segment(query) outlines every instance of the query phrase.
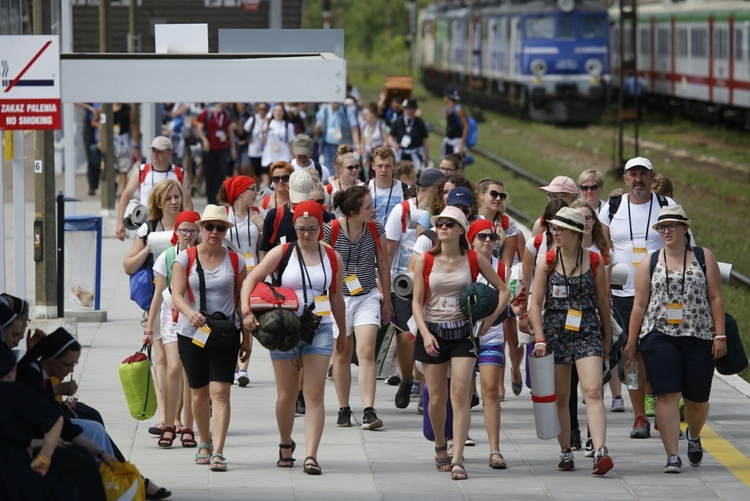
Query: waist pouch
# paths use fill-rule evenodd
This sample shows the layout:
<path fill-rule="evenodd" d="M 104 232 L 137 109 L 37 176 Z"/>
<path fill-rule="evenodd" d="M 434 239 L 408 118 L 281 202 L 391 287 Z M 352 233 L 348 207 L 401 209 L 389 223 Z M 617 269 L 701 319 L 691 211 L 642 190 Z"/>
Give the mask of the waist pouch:
<path fill-rule="evenodd" d="M 239 330 L 235 325 L 234 319 L 228 319 L 222 312 L 215 312 L 209 315 L 204 315 L 206 318 L 206 323 L 211 330 L 207 343 L 209 348 L 232 348 L 236 346 L 239 340 Z"/>
<path fill-rule="evenodd" d="M 468 321 L 464 320 L 459 321 L 437 323 L 426 322 L 427 327 L 432 334 L 437 337 L 444 340 L 459 340 L 464 338 L 468 338 L 471 334 L 471 327 Z"/>

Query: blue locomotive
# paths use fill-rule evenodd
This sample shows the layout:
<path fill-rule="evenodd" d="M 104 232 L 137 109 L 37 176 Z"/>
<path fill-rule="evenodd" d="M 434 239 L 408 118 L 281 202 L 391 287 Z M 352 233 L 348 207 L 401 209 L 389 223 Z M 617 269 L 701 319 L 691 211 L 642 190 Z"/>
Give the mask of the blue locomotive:
<path fill-rule="evenodd" d="M 606 2 L 594 0 L 510 0 L 478 1 L 470 2 L 451 2 L 431 6 L 420 13 L 418 38 L 422 81 L 429 90 L 440 94 L 447 85 L 459 87 L 463 99 L 479 106 L 511 113 L 538 121 L 557 123 L 588 123 L 597 121 L 604 109 L 609 72 L 609 28 Z"/>

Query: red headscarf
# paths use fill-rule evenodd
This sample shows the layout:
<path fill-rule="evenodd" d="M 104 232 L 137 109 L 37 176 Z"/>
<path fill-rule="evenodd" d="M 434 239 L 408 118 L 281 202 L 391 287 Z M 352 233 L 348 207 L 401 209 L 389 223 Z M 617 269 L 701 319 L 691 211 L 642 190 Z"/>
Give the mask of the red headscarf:
<path fill-rule="evenodd" d="M 322 240 L 324 233 L 323 224 L 324 226 L 323 217 L 323 210 L 321 205 L 312 200 L 308 200 L 296 204 L 294 208 L 293 221 L 295 221 L 300 217 L 311 217 L 316 219 L 320 225 L 320 230 L 318 240 Z"/>
<path fill-rule="evenodd" d="M 489 229 L 495 231 L 494 223 L 489 220 L 480 218 L 472 222 L 467 233 L 467 237 L 470 245 L 471 245 L 476 235 L 480 232 Z"/>
<path fill-rule="evenodd" d="M 223 182 L 227 197 L 227 200 L 230 205 L 238 198 L 240 194 L 255 184 L 255 180 L 249 176 L 239 175 L 231 178 Z"/>
<path fill-rule="evenodd" d="M 173 236 L 171 240 L 171 244 L 176 245 L 178 241 L 178 237 L 177 230 L 182 223 L 185 222 L 195 223 L 201 219 L 200 214 L 194 211 L 187 211 L 187 210 L 179 213 L 176 218 L 174 227 Z"/>

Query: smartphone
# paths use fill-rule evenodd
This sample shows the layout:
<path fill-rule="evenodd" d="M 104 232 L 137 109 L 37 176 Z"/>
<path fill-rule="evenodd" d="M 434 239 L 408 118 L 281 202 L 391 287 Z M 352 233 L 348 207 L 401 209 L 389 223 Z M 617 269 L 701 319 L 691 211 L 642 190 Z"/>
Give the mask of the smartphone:
<path fill-rule="evenodd" d="M 483 321 L 479 321 L 474 324 L 473 333 L 474 337 L 479 337 L 479 335 L 482 329 L 483 323 Z"/>

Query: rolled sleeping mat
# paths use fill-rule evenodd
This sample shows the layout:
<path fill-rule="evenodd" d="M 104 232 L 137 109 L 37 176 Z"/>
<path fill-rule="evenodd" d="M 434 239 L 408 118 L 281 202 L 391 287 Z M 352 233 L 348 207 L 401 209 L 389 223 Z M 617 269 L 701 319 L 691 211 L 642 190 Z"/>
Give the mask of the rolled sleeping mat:
<path fill-rule="evenodd" d="M 722 285 L 729 285 L 730 283 L 733 266 L 731 263 L 718 262 L 720 272 L 721 280 Z"/>
<path fill-rule="evenodd" d="M 428 211 L 420 209 L 412 209 L 410 212 L 410 216 L 409 229 L 416 230 L 420 218 Z"/>
<path fill-rule="evenodd" d="M 561 429 L 557 412 L 554 375 L 554 357 L 551 353 L 545 357 L 529 357 L 529 367 L 531 375 L 533 408 L 536 427 L 537 437 L 544 440 L 556 438 L 560 433 Z"/>
<path fill-rule="evenodd" d="M 172 246 L 171 241 L 173 235 L 173 231 L 159 231 L 149 233 L 147 239 L 149 245 L 150 245 L 153 256 L 157 257 L 168 248 Z"/>
<path fill-rule="evenodd" d="M 132 220 L 132 213 L 135 208 L 141 204 L 136 200 L 130 200 L 126 208 L 125 213 L 123 218 L 123 222 L 127 230 L 136 230 L 139 225 L 136 225 Z"/>
<path fill-rule="evenodd" d="M 131 219 L 132 223 L 138 227 L 144 223 L 148 221 L 148 211 L 147 207 L 141 204 L 137 204 L 133 209 L 131 215 Z"/>
<path fill-rule="evenodd" d="M 629 273 L 629 268 L 628 264 L 624 263 L 618 263 L 612 267 L 611 278 L 611 285 L 624 285 L 627 281 Z"/>
<path fill-rule="evenodd" d="M 393 290 L 396 295 L 401 298 L 407 300 L 412 300 L 413 284 L 413 273 L 402 273 L 397 275 L 396 275 L 393 281 Z"/>

